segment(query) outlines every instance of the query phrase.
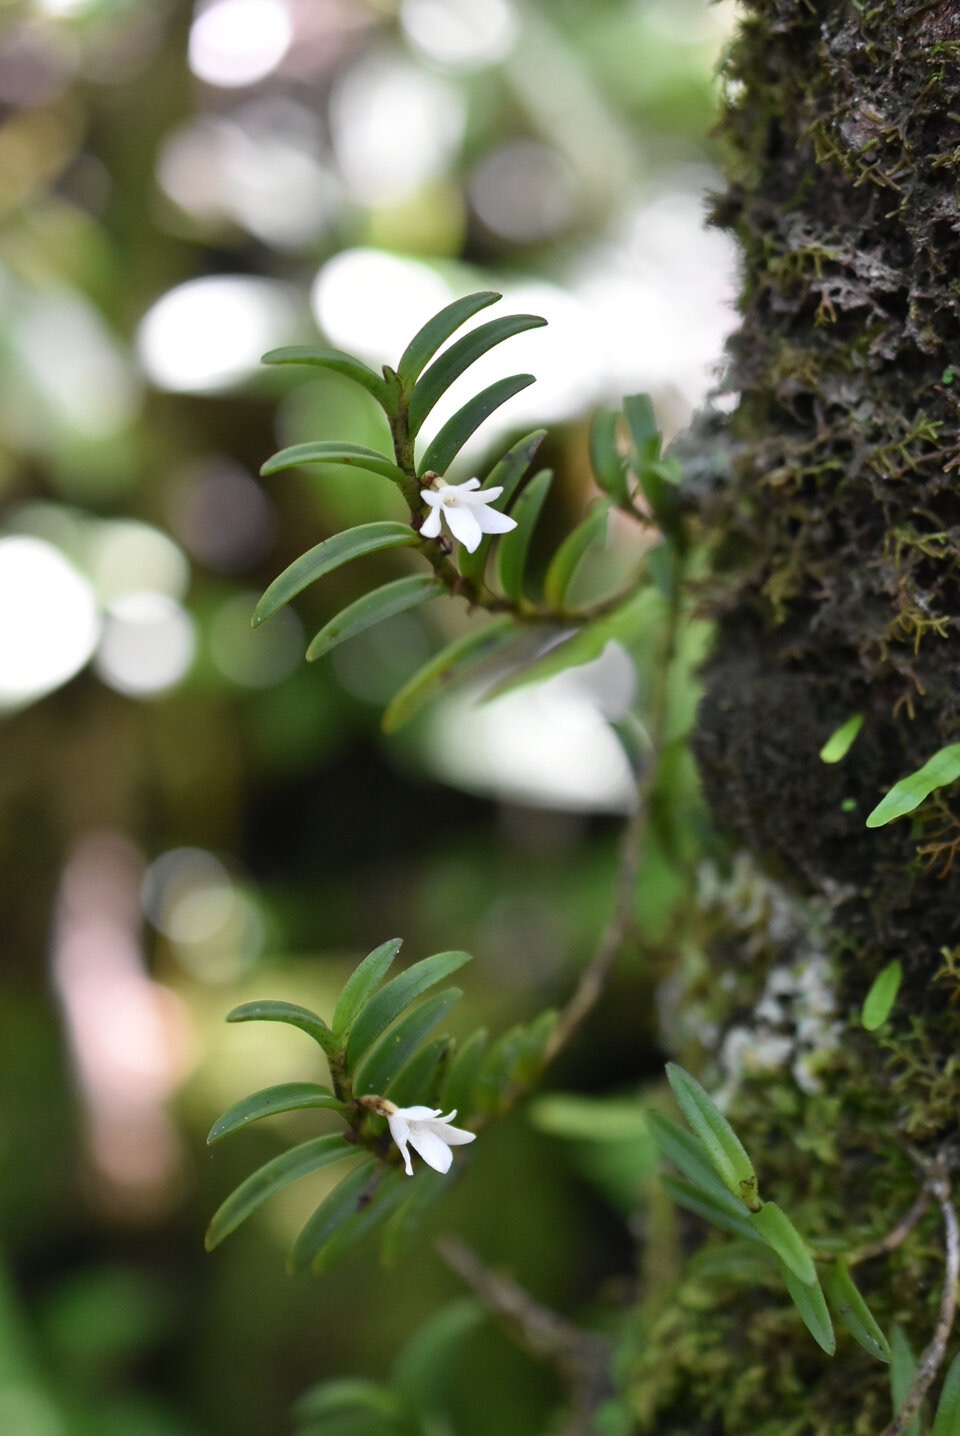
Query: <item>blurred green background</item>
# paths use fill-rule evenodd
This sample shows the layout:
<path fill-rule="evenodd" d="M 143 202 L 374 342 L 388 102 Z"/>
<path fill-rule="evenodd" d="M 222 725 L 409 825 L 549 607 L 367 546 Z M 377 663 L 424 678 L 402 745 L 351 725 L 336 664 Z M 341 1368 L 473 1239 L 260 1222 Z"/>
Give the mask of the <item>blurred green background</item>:
<path fill-rule="evenodd" d="M 378 733 L 382 704 L 464 616 L 452 602 L 401 616 L 308 668 L 302 654 L 314 630 L 372 579 L 405 571 L 395 554 L 332 575 L 257 634 L 248 625 L 255 597 L 295 554 L 349 522 L 398 514 L 388 482 L 331 468 L 258 480 L 258 465 L 282 444 L 330 437 L 383 446 L 383 420 L 364 394 L 332 375 L 258 368 L 264 349 L 315 339 L 393 363 L 415 328 L 453 296 L 486 287 L 551 322 L 490 356 L 488 376 L 529 368 L 539 379 L 486 426 L 463 462 L 482 471 L 515 436 L 543 424 L 557 483 L 544 538 L 556 540 L 592 496 L 585 442 L 591 410 L 646 389 L 667 431 L 681 427 L 710 384 L 728 328 L 735 266 L 726 238 L 702 229 L 703 194 L 718 182 L 709 134 L 729 7 L 692 0 L 0 0 L 0 931 L 0 1432 L 8 1436 L 254 1436 L 289 1430 L 292 1402 L 329 1375 L 384 1375 L 409 1332 L 461 1288 L 424 1241 L 391 1271 L 363 1251 L 321 1281 L 284 1275 L 284 1248 L 323 1192 L 324 1172 L 289 1190 L 209 1258 L 201 1246 L 208 1216 L 238 1179 L 309 1127 L 296 1115 L 263 1125 L 208 1154 L 203 1137 L 216 1114 L 255 1086 L 322 1075 L 312 1044 L 292 1030 L 223 1025 L 229 1007 L 255 996 L 286 997 L 325 1012 L 352 963 L 387 936 L 403 935 L 408 959 L 451 946 L 473 951 L 459 1023 L 501 1030 L 567 993 L 610 908 L 616 835 L 630 780 L 603 718 L 605 697 L 633 681 L 617 658 L 479 710 L 459 694 L 389 741 Z M 546 1302 L 587 1321 L 614 1309 L 631 1268 L 634 1182 L 519 1113 L 478 1143 L 468 1182 L 454 1184 L 435 1215 Z M 468 1344 L 452 1399 L 452 1427 L 465 1435 L 543 1431 L 557 1395 L 550 1378 L 488 1324 Z M 652 973 L 628 965 L 554 1084 L 592 1094 L 629 1090 L 659 1067 L 651 1016 Z M 639 899 L 647 940 L 668 950 L 686 856 L 652 848 Z"/>

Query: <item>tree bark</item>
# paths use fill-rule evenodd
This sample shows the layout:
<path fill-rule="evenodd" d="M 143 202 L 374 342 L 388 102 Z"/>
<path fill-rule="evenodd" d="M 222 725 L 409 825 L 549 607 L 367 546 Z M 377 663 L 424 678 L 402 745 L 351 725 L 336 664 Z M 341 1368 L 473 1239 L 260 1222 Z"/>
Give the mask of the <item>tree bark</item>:
<path fill-rule="evenodd" d="M 876 1241 L 910 1208 L 921 1180 L 916 1163 L 956 1144 L 960 1089 L 959 805 L 947 789 L 909 819 L 872 831 L 863 820 L 890 786 L 960 734 L 960 211 L 960 4 L 924 0 L 750 0 L 725 67 L 729 187 L 715 202 L 714 221 L 735 231 L 743 250 L 742 327 L 732 343 L 727 385 L 737 404 L 724 428 L 725 477 L 693 488 L 714 557 L 711 601 L 721 621 L 694 741 L 707 795 L 719 822 L 747 854 L 727 883 L 724 928 L 705 971 L 687 977 L 687 1020 L 680 1046 L 730 1096 L 730 1114 L 760 1169 L 762 1192 L 786 1204 L 809 1240 Z M 690 1274 L 651 1323 L 637 1384 L 641 1429 L 664 1432 L 879 1433 L 890 1418 L 888 1372 L 842 1337 L 833 1361 L 819 1353 L 780 1293 Z M 918 1349 L 931 1339 L 942 1285 L 943 1244 L 935 1206 L 914 1234 L 856 1272 L 883 1327 L 900 1320 Z M 863 1032 L 858 1009 L 873 978 L 893 957 L 902 960 L 905 979 L 891 1019 L 877 1034 Z M 828 767 L 817 755 L 830 733 L 854 713 L 864 714 L 864 728 L 844 762 Z"/>

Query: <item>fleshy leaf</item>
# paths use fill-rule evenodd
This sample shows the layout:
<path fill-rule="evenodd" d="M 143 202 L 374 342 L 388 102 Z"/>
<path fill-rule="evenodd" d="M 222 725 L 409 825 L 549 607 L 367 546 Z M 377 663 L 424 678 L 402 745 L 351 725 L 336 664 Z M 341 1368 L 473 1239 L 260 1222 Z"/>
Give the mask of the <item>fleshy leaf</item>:
<path fill-rule="evenodd" d="M 625 461 L 618 448 L 617 435 L 619 414 L 612 410 L 600 410 L 595 415 L 590 429 L 589 448 L 591 467 L 599 487 L 618 503 L 624 503 L 629 496 Z"/>
<path fill-rule="evenodd" d="M 915 810 L 936 788 L 953 783 L 960 777 L 960 743 L 954 743 L 938 751 L 922 767 L 898 781 L 867 817 L 865 825 L 871 828 L 882 826 Z"/>
<path fill-rule="evenodd" d="M 846 1264 L 841 1258 L 824 1269 L 823 1282 L 828 1300 L 836 1316 L 864 1349 L 871 1355 L 885 1363 L 889 1363 L 891 1355 L 888 1341 L 855 1283 Z"/>
<path fill-rule="evenodd" d="M 850 750 L 863 725 L 864 716 L 861 712 L 853 715 L 831 734 L 820 750 L 819 757 L 824 763 L 833 764 L 840 762 Z"/>
<path fill-rule="evenodd" d="M 332 1021 L 332 1030 L 339 1043 L 367 1001 L 379 985 L 400 950 L 402 939 L 396 938 L 387 941 L 375 949 L 364 958 L 348 979 L 337 1000 Z"/>
<path fill-rule="evenodd" d="M 318 1108 L 341 1110 L 344 1104 L 326 1087 L 319 1084 L 298 1082 L 281 1084 L 258 1091 L 231 1106 L 212 1126 L 206 1140 L 210 1144 L 267 1116 L 301 1109 Z"/>
<path fill-rule="evenodd" d="M 750 1210 L 755 1211 L 760 1207 L 756 1176 L 749 1157 L 730 1124 L 700 1084 L 688 1073 L 675 1063 L 668 1063 L 666 1069 L 668 1080 L 683 1114 L 702 1145 L 714 1169 L 731 1192 L 742 1200 Z"/>
<path fill-rule="evenodd" d="M 442 1088 L 441 1105 L 444 1111 L 455 1108 L 462 1113 L 472 1111 L 474 1086 L 485 1055 L 488 1039 L 486 1029 L 475 1030 L 454 1054 Z"/>
<path fill-rule="evenodd" d="M 642 393 L 626 397 L 623 403 L 623 409 L 640 467 L 654 462 L 660 458 L 661 439 L 652 404 L 648 395 Z"/>
<path fill-rule="evenodd" d="M 899 1413 L 911 1389 L 916 1373 L 917 1362 L 907 1337 L 900 1324 L 894 1324 L 891 1335 L 891 1351 L 890 1380 L 893 1412 L 895 1416 Z M 921 1424 L 919 1414 L 906 1429 L 905 1436 L 920 1436 Z"/>
<path fill-rule="evenodd" d="M 408 392 L 432 357 L 453 333 L 483 308 L 495 303 L 502 297 L 500 293 L 491 291 L 481 291 L 460 298 L 447 305 L 424 325 L 406 347 L 397 367 L 397 375 L 403 388 Z"/>
<path fill-rule="evenodd" d="M 324 368 L 340 374 L 358 383 L 370 393 L 388 414 L 396 408 L 394 396 L 384 378 L 355 357 L 336 349 L 317 346 L 289 346 L 270 351 L 262 356 L 262 363 L 272 365 L 298 364 Z"/>
<path fill-rule="evenodd" d="M 311 1264 L 313 1272 L 318 1275 L 329 1270 L 356 1246 L 365 1241 L 397 1208 L 408 1194 L 406 1184 L 409 1180 L 399 1166 L 388 1173 L 371 1201 L 357 1208 L 316 1252 Z"/>
<path fill-rule="evenodd" d="M 299 1145 L 264 1164 L 236 1188 L 217 1210 L 208 1228 L 205 1240 L 206 1249 L 212 1250 L 266 1200 L 293 1182 L 355 1152 L 356 1148 L 341 1134 L 332 1134 L 313 1139 Z"/>
<path fill-rule="evenodd" d="M 442 427 L 424 452 L 417 470 L 421 475 L 431 471 L 444 475 L 456 455 L 476 430 L 495 410 L 535 381 L 534 375 L 522 374 L 502 379 L 483 390 L 454 414 Z"/>
<path fill-rule="evenodd" d="M 274 455 L 262 465 L 260 472 L 265 477 L 302 465 L 321 462 L 339 464 L 364 470 L 395 480 L 406 480 L 407 476 L 393 461 L 377 451 L 364 446 L 338 441 L 311 441 L 285 448 Z"/>
<path fill-rule="evenodd" d="M 887 1020 L 893 1008 L 902 980 L 902 964 L 897 960 L 893 960 L 885 966 L 874 979 L 868 991 L 862 1007 L 861 1019 L 863 1027 L 868 1031 L 875 1031 Z"/>
<path fill-rule="evenodd" d="M 812 1286 L 818 1281 L 816 1269 L 811 1252 L 789 1217 L 775 1202 L 764 1202 L 758 1211 L 751 1212 L 748 1220 L 764 1241 L 771 1247 L 785 1267 L 805 1286 Z"/>
<path fill-rule="evenodd" d="M 271 583 L 257 604 L 252 625 L 257 627 L 283 607 L 313 582 L 356 558 L 384 549 L 415 545 L 419 540 L 414 530 L 407 525 L 392 521 L 380 521 L 354 527 L 323 541 L 299 557 Z"/>
<path fill-rule="evenodd" d="M 458 1347 L 488 1318 L 479 1303 L 467 1296 L 449 1302 L 427 1320 L 408 1341 L 397 1358 L 393 1370 L 393 1380 L 397 1389 L 417 1411 L 426 1412 L 432 1410 L 451 1388 L 456 1365 Z M 442 1190 L 441 1184 L 429 1183 L 431 1192 Z"/>
<path fill-rule="evenodd" d="M 348 1067 L 354 1071 L 365 1053 L 400 1013 L 431 986 L 449 976 L 470 960 L 470 954 L 460 951 L 450 951 L 433 955 L 418 962 L 396 977 L 369 1001 L 353 1023 L 346 1049 Z"/>
<path fill-rule="evenodd" d="M 550 562 L 544 581 L 544 595 L 547 603 L 554 608 L 562 608 L 571 581 L 581 561 L 590 547 L 596 543 L 603 544 L 605 538 L 610 506 L 605 502 L 597 504 L 587 518 L 573 529 L 562 542 Z"/>
<path fill-rule="evenodd" d="M 547 468 L 534 475 L 514 503 L 511 513 L 518 526 L 500 539 L 497 556 L 497 570 L 499 582 L 506 596 L 516 601 L 522 597 L 527 556 L 534 528 L 553 479 L 553 472 Z"/>
<path fill-rule="evenodd" d="M 346 1221 L 356 1214 L 370 1198 L 371 1181 L 375 1172 L 383 1169 L 375 1157 L 367 1156 L 362 1159 L 338 1184 L 319 1205 L 298 1235 L 288 1256 L 288 1271 L 297 1272 L 310 1266 L 318 1252 Z"/>
<path fill-rule="evenodd" d="M 453 1038 L 440 1037 L 425 1045 L 410 1058 L 390 1084 L 388 1096 L 397 1105 L 402 1107 L 420 1104 L 431 1106 L 438 1105 L 439 1091 L 453 1044 Z"/>
<path fill-rule="evenodd" d="M 960 1354 L 953 1359 L 946 1375 L 930 1436 L 960 1436 Z"/>
<path fill-rule="evenodd" d="M 828 1308 L 819 1281 L 815 1279 L 813 1285 L 807 1285 L 800 1281 L 788 1267 L 781 1263 L 781 1273 L 790 1296 L 805 1325 L 819 1346 L 829 1355 L 833 1355 L 836 1348 L 836 1339 Z"/>
<path fill-rule="evenodd" d="M 392 582 L 375 589 L 351 603 L 325 625 L 314 637 L 307 650 L 307 660 L 313 661 L 326 654 L 341 643 L 350 639 L 374 625 L 423 603 L 445 592 L 445 584 L 430 575 L 412 575 Z"/>
<path fill-rule="evenodd" d="M 545 325 L 547 321 L 536 315 L 509 315 L 490 321 L 470 331 L 442 353 L 416 383 L 409 404 L 409 430 L 412 437 L 418 433 L 424 420 L 442 395 L 475 361 L 495 346 L 518 333 Z"/>
<path fill-rule="evenodd" d="M 511 500 L 528 467 L 546 434 L 546 430 L 540 429 L 526 436 L 511 447 L 492 469 L 483 484 L 484 490 L 498 485 L 504 491 L 496 503 L 496 507 L 505 512 L 509 510 Z M 481 540 L 477 548 L 472 552 L 460 545 L 459 564 L 460 572 L 465 577 L 476 580 L 482 577 L 494 535 L 486 534 Z"/>
<path fill-rule="evenodd" d="M 711 1224 L 733 1235 L 761 1244 L 757 1234 L 751 1229 L 743 1205 L 726 1193 L 727 1201 L 720 1201 L 715 1195 L 700 1188 L 686 1179 L 663 1175 L 660 1180 L 663 1187 L 676 1204 L 692 1212 Z"/>
<path fill-rule="evenodd" d="M 429 1167 L 417 1172 L 413 1179 L 408 1180 L 408 1193 L 404 1201 L 389 1217 L 382 1233 L 380 1251 L 381 1259 L 386 1266 L 394 1265 L 410 1249 L 429 1211 L 444 1193 L 446 1184 L 435 1180 Z"/>
<path fill-rule="evenodd" d="M 459 989 L 452 988 L 434 995 L 400 1017 L 368 1052 L 354 1074 L 354 1095 L 388 1094 L 391 1082 L 399 1075 L 407 1061 L 463 994 Z"/>
<path fill-rule="evenodd" d="M 324 1420 L 352 1413 L 373 1413 L 380 1416 L 399 1417 L 402 1413 L 402 1404 L 399 1397 L 388 1388 L 368 1380 L 353 1378 L 345 1378 L 325 1382 L 304 1394 L 296 1403 L 295 1414 L 298 1420 Z"/>
<path fill-rule="evenodd" d="M 281 1022 L 298 1028 L 313 1038 L 329 1057 L 337 1048 L 332 1032 L 318 1015 L 300 1005 L 274 1000 L 260 1000 L 242 1004 L 231 1011 L 225 1020 L 230 1023 L 261 1020 Z"/>
<path fill-rule="evenodd" d="M 742 1221 L 748 1221 L 740 1199 L 732 1194 L 706 1159 L 703 1147 L 696 1137 L 671 1119 L 656 1111 L 649 1111 L 646 1115 L 660 1154 L 674 1164 L 688 1181 L 718 1204 L 725 1205 Z M 763 1240 L 751 1227 L 751 1240 Z"/>
<path fill-rule="evenodd" d="M 394 697 L 388 706 L 382 720 L 383 731 L 392 732 L 402 726 L 435 695 L 517 640 L 521 635 L 511 616 L 505 615 L 480 628 L 476 628 L 446 647 L 413 675 Z"/>

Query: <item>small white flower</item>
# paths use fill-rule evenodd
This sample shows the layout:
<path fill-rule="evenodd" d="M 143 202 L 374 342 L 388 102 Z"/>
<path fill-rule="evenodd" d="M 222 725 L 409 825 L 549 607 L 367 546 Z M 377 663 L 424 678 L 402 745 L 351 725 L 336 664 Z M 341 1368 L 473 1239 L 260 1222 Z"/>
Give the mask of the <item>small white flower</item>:
<path fill-rule="evenodd" d="M 502 485 L 480 490 L 480 480 L 474 477 L 460 484 L 450 485 L 439 477 L 434 480 L 435 488 L 421 490 L 421 496 L 431 509 L 419 531 L 424 538 L 437 538 L 441 531 L 441 518 L 445 519 L 452 534 L 471 552 L 476 550 L 484 533 L 505 533 L 517 526 L 516 520 L 488 506 L 503 493 Z"/>
<path fill-rule="evenodd" d="M 456 1115 L 456 1108 L 444 1117 L 439 1110 L 420 1105 L 400 1109 L 385 1099 L 381 1099 L 379 1110 L 387 1117 L 391 1135 L 402 1155 L 407 1175 L 412 1176 L 413 1170 L 408 1149 L 408 1144 L 436 1171 L 446 1174 L 452 1163 L 452 1146 L 465 1144 L 474 1141 L 477 1134 L 449 1125 Z"/>

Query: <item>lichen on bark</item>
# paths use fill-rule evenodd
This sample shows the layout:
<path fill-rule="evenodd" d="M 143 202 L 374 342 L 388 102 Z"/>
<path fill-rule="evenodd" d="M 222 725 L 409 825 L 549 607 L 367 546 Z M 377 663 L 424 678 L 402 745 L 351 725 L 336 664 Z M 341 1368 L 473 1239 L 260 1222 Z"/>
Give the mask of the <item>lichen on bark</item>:
<path fill-rule="evenodd" d="M 736 233 L 743 253 L 742 324 L 731 345 L 726 387 L 737 399 L 724 431 L 729 477 L 706 492 L 691 493 L 713 553 L 718 637 L 694 741 L 707 795 L 720 822 L 776 884 L 791 892 L 826 936 L 841 1033 L 818 1090 L 803 1090 L 788 1066 L 738 1082 L 731 1111 L 766 1172 L 768 1195 L 789 1196 L 810 1237 L 877 1235 L 894 1224 L 917 1190 L 908 1142 L 929 1153 L 957 1136 L 958 1063 L 956 878 L 947 870 L 960 821 L 942 794 L 922 808 L 918 823 L 868 831 L 864 818 L 891 784 L 960 734 L 960 6 L 915 0 L 749 0 L 724 68 L 728 189 L 714 201 L 714 221 Z M 735 1430 L 857 1433 L 877 1430 L 890 1408 L 886 1374 L 847 1341 L 832 1363 L 817 1354 L 779 1297 L 693 1269 L 649 1328 L 650 1346 L 636 1386 L 640 1427 L 662 1433 Z M 744 958 L 745 935 L 732 924 L 713 944 L 708 965 L 688 979 L 688 1002 L 709 1003 L 716 1039 L 700 1063 L 721 1077 L 724 1036 L 754 1010 L 767 973 L 796 957 L 794 940 L 770 923 Z M 926 1342 L 937 1297 L 936 1224 L 868 1272 L 871 1299 L 882 1322 L 904 1321 L 917 1345 Z M 905 981 L 891 1022 L 879 1038 L 863 1033 L 855 1016 L 872 976 L 894 956 L 905 965 Z M 829 733 L 856 711 L 866 715 L 862 732 L 844 762 L 829 768 L 817 756 Z"/>

